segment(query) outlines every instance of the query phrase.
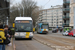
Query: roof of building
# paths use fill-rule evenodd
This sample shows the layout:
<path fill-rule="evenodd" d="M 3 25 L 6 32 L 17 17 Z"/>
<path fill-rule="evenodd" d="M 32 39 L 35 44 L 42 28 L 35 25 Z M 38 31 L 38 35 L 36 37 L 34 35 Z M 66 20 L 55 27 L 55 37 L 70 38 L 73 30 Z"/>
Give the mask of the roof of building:
<path fill-rule="evenodd" d="M 48 9 L 43 9 L 40 11 L 50 10 L 54 9 L 52 10 L 57 9 L 62 9 L 63 7 L 63 5 L 58 5 L 54 6 L 50 6 L 52 7 Z"/>

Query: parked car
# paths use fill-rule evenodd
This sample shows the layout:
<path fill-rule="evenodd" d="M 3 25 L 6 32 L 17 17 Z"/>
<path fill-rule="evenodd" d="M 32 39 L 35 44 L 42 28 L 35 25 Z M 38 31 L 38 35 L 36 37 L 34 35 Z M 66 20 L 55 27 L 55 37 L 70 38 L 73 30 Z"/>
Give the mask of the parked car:
<path fill-rule="evenodd" d="M 70 31 L 64 31 L 66 32 L 62 33 L 62 35 L 68 36 Z"/>
<path fill-rule="evenodd" d="M 75 33 L 73 33 L 73 30 L 69 32 L 69 36 L 75 36 Z"/>
<path fill-rule="evenodd" d="M 52 32 L 52 33 L 56 33 L 57 31 L 57 29 L 53 29 Z"/>

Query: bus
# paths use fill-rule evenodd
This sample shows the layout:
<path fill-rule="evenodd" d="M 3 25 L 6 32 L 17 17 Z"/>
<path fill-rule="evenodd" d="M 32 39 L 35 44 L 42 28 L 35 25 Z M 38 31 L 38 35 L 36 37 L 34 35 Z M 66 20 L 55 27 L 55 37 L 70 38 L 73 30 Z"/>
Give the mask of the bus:
<path fill-rule="evenodd" d="M 41 22 L 43 23 L 38 23 L 37 26 L 37 33 L 48 33 L 49 28 L 49 24 L 47 23 Z"/>
<path fill-rule="evenodd" d="M 15 40 L 19 38 L 28 38 L 32 39 L 33 37 L 33 21 L 31 17 L 16 17 L 15 20 L 15 32 L 14 37 L 15 35 Z"/>

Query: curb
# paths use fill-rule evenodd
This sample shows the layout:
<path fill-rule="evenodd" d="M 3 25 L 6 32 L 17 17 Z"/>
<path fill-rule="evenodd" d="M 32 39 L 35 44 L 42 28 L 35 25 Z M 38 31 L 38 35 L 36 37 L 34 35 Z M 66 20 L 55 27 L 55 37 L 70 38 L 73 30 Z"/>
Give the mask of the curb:
<path fill-rule="evenodd" d="M 13 38 L 11 38 L 11 43 L 10 41 L 11 45 L 6 45 L 6 49 L 4 50 L 14 50 L 13 43 Z"/>
<path fill-rule="evenodd" d="M 11 38 L 11 41 L 13 50 L 16 50 L 16 46 L 13 41 L 13 38 Z"/>
<path fill-rule="evenodd" d="M 14 50 L 16 50 L 16 45 L 14 44 L 13 46 Z"/>

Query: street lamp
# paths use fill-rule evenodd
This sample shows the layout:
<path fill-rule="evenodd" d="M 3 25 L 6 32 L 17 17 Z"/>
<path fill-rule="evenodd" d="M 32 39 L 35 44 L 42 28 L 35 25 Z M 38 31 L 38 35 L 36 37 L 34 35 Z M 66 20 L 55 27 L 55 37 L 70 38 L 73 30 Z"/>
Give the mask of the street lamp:
<path fill-rule="evenodd" d="M 20 14 L 20 18 L 21 16 L 20 8 L 18 8 Z"/>
<path fill-rule="evenodd" d="M 22 4 L 23 12 L 23 18 L 24 16 L 24 6 Z"/>
<path fill-rule="evenodd" d="M 74 27 L 73 25 L 74 29 L 73 32 L 75 37 L 75 21 L 74 23 Z M 74 22 L 75 20 L 75 6 L 74 8 Z"/>
<path fill-rule="evenodd" d="M 8 16 L 7 18 L 7 26 L 8 24 Z"/>
<path fill-rule="evenodd" d="M 24 6 L 22 4 L 23 12 L 23 18 L 24 16 Z"/>

